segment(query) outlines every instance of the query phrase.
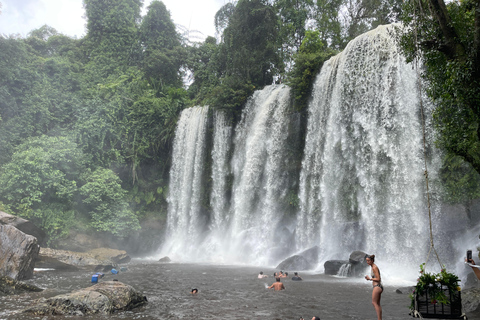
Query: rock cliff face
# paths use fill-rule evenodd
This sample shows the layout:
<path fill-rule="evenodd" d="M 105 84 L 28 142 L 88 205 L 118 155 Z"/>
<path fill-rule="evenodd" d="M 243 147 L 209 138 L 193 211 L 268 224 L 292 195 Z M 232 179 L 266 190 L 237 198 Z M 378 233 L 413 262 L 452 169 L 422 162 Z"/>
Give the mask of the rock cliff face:
<path fill-rule="evenodd" d="M 23 313 L 28 313 L 36 315 L 74 315 L 79 316 L 93 314 L 110 314 L 116 311 L 125 310 L 129 310 L 147 303 L 147 298 L 130 286 L 117 281 L 105 281 L 90 287 L 67 294 L 60 295 L 46 299 L 41 299 L 33 306 L 24 310 Z"/>
<path fill-rule="evenodd" d="M 37 238 L 37 241 L 40 246 L 43 246 L 46 236 L 45 232 L 39 228 L 31 222 L 22 218 L 0 211 L 0 225 L 10 225 L 16 228 L 26 234 L 31 235 Z"/>
<path fill-rule="evenodd" d="M 22 232 L 15 227 L 10 225 L 0 225 L 0 275 L 11 277 L 16 280 L 20 280 L 32 278 L 35 261 L 38 255 L 40 248 L 35 237 Z"/>
<path fill-rule="evenodd" d="M 468 313 L 473 312 L 479 312 L 480 310 L 480 288 L 470 288 L 472 289 L 462 290 L 462 304 L 464 312 Z"/>
<path fill-rule="evenodd" d="M 80 268 L 85 269 L 97 270 L 103 269 L 102 267 L 115 265 L 121 263 L 127 263 L 132 259 L 127 255 L 126 251 L 103 248 L 95 249 L 88 252 L 77 252 L 62 250 L 58 250 L 47 248 L 41 248 L 38 258 L 35 265 L 36 267 L 45 268 L 52 268 L 62 270 L 69 270 L 74 271 Z"/>

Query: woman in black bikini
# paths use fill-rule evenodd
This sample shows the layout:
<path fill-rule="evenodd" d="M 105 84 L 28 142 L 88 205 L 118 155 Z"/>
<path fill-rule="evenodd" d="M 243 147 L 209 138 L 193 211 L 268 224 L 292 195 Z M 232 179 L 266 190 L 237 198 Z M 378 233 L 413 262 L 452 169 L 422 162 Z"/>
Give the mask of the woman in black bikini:
<path fill-rule="evenodd" d="M 381 295 L 383 291 L 383 286 L 381 280 L 380 272 L 378 267 L 374 263 L 375 255 L 367 255 L 366 260 L 367 264 L 371 266 L 371 276 L 365 275 L 365 279 L 373 282 L 372 302 L 377 314 L 377 319 L 380 320 L 382 319 L 382 309 L 380 303 Z"/>

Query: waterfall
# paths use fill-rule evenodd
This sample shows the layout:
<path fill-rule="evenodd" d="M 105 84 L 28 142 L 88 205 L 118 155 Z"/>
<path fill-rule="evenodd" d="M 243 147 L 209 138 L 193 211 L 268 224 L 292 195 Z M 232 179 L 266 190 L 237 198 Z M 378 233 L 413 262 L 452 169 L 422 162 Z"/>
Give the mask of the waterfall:
<path fill-rule="evenodd" d="M 213 146 L 211 155 L 212 161 L 212 174 L 211 172 L 212 188 L 210 198 L 212 217 L 206 239 L 199 247 L 203 252 L 205 260 L 212 260 L 215 256 L 217 262 L 226 262 L 223 252 L 227 249 L 224 238 L 225 232 L 229 225 L 229 193 L 228 178 L 230 174 L 229 155 L 231 151 L 232 129 L 223 111 L 215 111 L 214 116 Z"/>
<path fill-rule="evenodd" d="M 227 226 L 227 218 L 228 202 L 227 195 L 228 191 L 227 184 L 227 177 L 229 173 L 228 155 L 230 151 L 232 131 L 232 127 L 228 125 L 224 112 L 217 111 L 215 113 L 214 140 L 212 154 L 212 181 L 213 183 L 211 195 L 211 203 L 213 215 L 212 229 L 217 230 L 223 230 L 223 228 Z"/>
<path fill-rule="evenodd" d="M 232 129 L 222 112 L 215 112 L 211 155 L 206 155 L 207 115 L 208 108 L 194 108 L 183 110 L 175 134 L 173 161 L 170 176 L 168 220 L 166 241 L 161 250 L 161 255 L 168 255 L 181 260 L 207 261 L 224 263 L 273 264 L 290 253 L 288 247 L 293 247 L 292 232 L 283 226 L 287 191 L 294 182 L 288 169 L 289 161 L 286 145 L 291 120 L 286 109 L 290 106 L 290 88 L 280 85 L 272 85 L 254 93 L 245 106 L 232 138 Z M 203 212 L 201 198 L 206 196 L 202 193 L 203 178 L 205 173 L 204 163 L 207 156 L 211 158 L 211 191 L 209 196 L 210 212 Z"/>
<path fill-rule="evenodd" d="M 245 107 L 239 124 L 236 129 L 233 143 L 234 149 L 232 164 L 233 182 L 231 211 L 232 217 L 230 237 L 227 242 L 235 254 L 234 261 L 247 261 L 259 264 L 271 264 L 278 258 L 276 250 L 281 255 L 283 250 L 278 244 L 277 234 L 280 222 L 284 211 L 281 205 L 288 189 L 288 176 L 285 168 L 287 159 L 285 143 L 287 138 L 288 121 L 287 110 L 290 104 L 290 89 L 285 86 L 269 86 L 260 91 L 256 91 Z"/>
<path fill-rule="evenodd" d="M 170 182 L 169 186 L 166 240 L 163 251 L 172 254 L 181 253 L 186 256 L 196 253 L 196 244 L 200 242 L 204 235 L 207 221 L 201 209 L 202 190 L 206 143 L 205 145 L 208 117 L 208 107 L 195 107 L 183 110 L 176 128 L 173 149 L 173 159 L 170 171 Z"/>
<path fill-rule="evenodd" d="M 363 250 L 395 263 L 414 263 L 414 267 L 418 266 L 416 258 L 424 254 L 428 238 L 422 141 L 422 128 L 416 72 L 411 65 L 407 65 L 395 41 L 393 26 L 381 26 L 350 42 L 344 51 L 326 62 L 315 82 L 312 100 L 309 106 L 307 133 L 300 180 L 300 208 L 297 225 L 297 249 L 320 245 L 322 262 L 328 259 L 344 259 L 353 250 Z"/>
<path fill-rule="evenodd" d="M 349 263 L 344 263 L 340 268 L 337 274 L 337 276 L 342 277 L 348 277 L 350 275 L 351 269 L 351 264 Z"/>
<path fill-rule="evenodd" d="M 308 117 L 301 169 L 295 158 L 300 152 L 300 116 L 289 114 L 291 107 L 290 89 L 283 85 L 272 85 L 255 92 L 245 105 L 239 122 L 233 127 L 222 111 L 209 112 L 208 106 L 183 110 L 176 129 L 170 178 L 166 240 L 159 253 L 177 260 L 273 266 L 295 253 L 316 246 L 320 249 L 317 271 L 321 271 L 326 260 L 346 260 L 351 252 L 359 250 L 376 255 L 383 274 L 388 275 L 390 270 L 408 269 L 409 278 L 425 260 L 429 247 L 428 214 L 424 176 L 423 135 L 416 71 L 406 62 L 395 41 L 395 26 L 381 26 L 350 42 L 343 52 L 325 62 L 314 83 L 312 96 L 308 106 Z M 432 182 L 432 213 L 435 221 L 434 232 L 452 244 L 450 235 L 466 225 L 459 208 L 447 207 L 438 200 L 439 186 Z M 438 179 L 440 157 L 437 150 L 433 150 L 431 118 L 427 117 L 428 164 L 430 181 Z M 290 201 L 298 188 L 299 207 L 294 209 Z M 427 116 L 433 107 L 423 95 Z M 453 251 L 436 247 L 441 256 Z"/>

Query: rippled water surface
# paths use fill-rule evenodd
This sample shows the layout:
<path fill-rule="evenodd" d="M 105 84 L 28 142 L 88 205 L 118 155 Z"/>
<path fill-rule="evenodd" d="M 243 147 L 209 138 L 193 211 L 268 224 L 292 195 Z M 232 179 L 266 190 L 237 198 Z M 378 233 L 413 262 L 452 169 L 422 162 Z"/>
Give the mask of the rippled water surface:
<path fill-rule="evenodd" d="M 50 271 L 36 272 L 34 279 L 27 281 L 46 289 L 42 292 L 0 298 L 0 319 L 180 319 L 297 319 L 301 316 L 308 320 L 317 315 L 323 320 L 332 319 L 377 319 L 371 302 L 371 284 L 361 279 L 347 279 L 308 273 L 301 274 L 305 281 L 296 282 L 288 278 L 282 279 L 287 290 L 278 292 L 265 288 L 273 282 L 273 269 L 262 269 L 269 277 L 265 279 L 257 279 L 259 268 L 255 267 L 190 264 L 164 264 L 152 261 L 134 260 L 126 266 L 128 270 L 117 275 L 108 274 L 100 281 L 116 279 L 133 287 L 147 296 L 148 304 L 134 310 L 106 316 L 65 317 L 61 316 L 49 317 L 37 317 L 15 314 L 14 312 L 32 304 L 35 299 L 53 296 L 90 286 L 91 272 L 66 272 Z M 400 294 L 396 293 L 397 286 L 386 286 L 382 298 L 384 319 L 413 319 L 408 314 L 409 297 L 407 293 Z M 199 293 L 195 297 L 190 294 L 191 288 L 199 288 Z M 469 319 L 480 319 L 477 315 L 469 315 Z"/>

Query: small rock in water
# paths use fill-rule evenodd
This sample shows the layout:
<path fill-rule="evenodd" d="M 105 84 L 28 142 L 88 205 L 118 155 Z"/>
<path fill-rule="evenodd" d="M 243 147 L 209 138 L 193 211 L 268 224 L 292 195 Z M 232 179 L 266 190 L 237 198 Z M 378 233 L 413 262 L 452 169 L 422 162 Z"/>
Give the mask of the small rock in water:
<path fill-rule="evenodd" d="M 159 262 L 165 262 L 163 263 L 167 262 L 171 262 L 171 259 L 167 256 L 164 257 L 159 260 Z"/>
<path fill-rule="evenodd" d="M 399 294 L 403 294 L 403 293 L 400 289 L 396 289 L 396 293 Z"/>

